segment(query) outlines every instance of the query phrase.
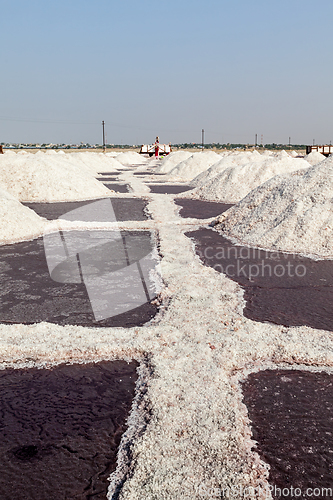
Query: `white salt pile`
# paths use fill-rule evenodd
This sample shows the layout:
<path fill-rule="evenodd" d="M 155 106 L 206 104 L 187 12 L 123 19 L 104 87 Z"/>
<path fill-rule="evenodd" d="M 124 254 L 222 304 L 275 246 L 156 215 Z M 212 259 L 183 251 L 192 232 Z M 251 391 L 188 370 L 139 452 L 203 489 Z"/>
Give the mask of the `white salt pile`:
<path fill-rule="evenodd" d="M 221 156 L 213 152 L 198 152 L 200 153 L 195 153 L 190 157 L 177 165 L 169 172 L 168 180 L 172 180 L 187 181 L 194 179 L 200 173 L 206 170 L 215 163 L 221 159 Z"/>
<path fill-rule="evenodd" d="M 8 192 L 21 201 L 59 201 L 82 200 L 110 196 L 110 191 L 100 182 L 95 179 L 93 174 L 88 171 L 88 168 L 83 169 L 81 165 L 79 166 L 68 159 L 68 155 L 47 155 L 43 153 L 19 155 L 0 155 L 0 183 Z"/>
<path fill-rule="evenodd" d="M 122 164 L 124 166 L 143 164 L 147 162 L 147 160 L 144 156 L 139 154 L 139 153 L 133 151 L 129 151 L 127 152 L 121 153 L 116 156 L 116 160 Z"/>
<path fill-rule="evenodd" d="M 105 153 L 105 156 L 114 158 L 120 154 L 120 152 L 118 151 L 107 151 L 109 152 Z"/>
<path fill-rule="evenodd" d="M 243 165 L 250 162 L 256 162 L 263 161 L 267 158 L 256 151 L 252 152 L 232 152 L 231 154 L 225 155 L 216 163 L 193 179 L 190 184 L 196 187 L 200 187 L 202 186 L 212 179 L 218 174 L 222 172 L 229 167 L 239 165 L 237 166 Z"/>
<path fill-rule="evenodd" d="M 200 198 L 208 200 L 222 201 L 228 203 L 234 203 L 240 200 L 255 188 L 276 175 L 294 171 L 300 169 L 308 168 L 309 164 L 305 160 L 292 158 L 284 152 L 277 156 L 269 158 L 265 158 L 264 161 L 247 163 L 244 165 L 238 165 L 229 167 L 214 177 L 201 187 L 195 189 L 194 194 Z"/>
<path fill-rule="evenodd" d="M 304 159 L 311 165 L 315 165 L 325 160 L 325 156 L 323 155 L 317 151 L 312 151 L 312 152 L 305 156 Z"/>
<path fill-rule="evenodd" d="M 70 161 L 77 166 L 81 165 L 86 168 L 90 172 L 96 175 L 99 173 L 107 172 L 111 172 L 115 170 L 122 169 L 123 165 L 113 157 L 103 153 L 89 152 L 78 152 L 78 153 L 67 154 L 67 160 Z"/>
<path fill-rule="evenodd" d="M 42 234 L 47 224 L 47 222 L 40 217 L 32 210 L 22 204 L 5 190 L 0 187 L 0 240 L 1 244 L 10 243 L 16 241 L 21 241 L 32 238 L 35 236 Z"/>
<path fill-rule="evenodd" d="M 285 175 L 276 176 L 250 193 L 236 205 L 220 216 L 218 220 L 218 226 L 226 235 L 250 246 L 307 254 L 312 254 L 323 257 L 333 257 L 333 158 L 328 158 L 318 165 L 304 169 Z"/>
<path fill-rule="evenodd" d="M 160 166 L 156 168 L 155 172 L 158 173 L 167 173 L 171 171 L 176 165 L 192 156 L 192 153 L 191 153 L 187 151 L 174 151 L 176 152 L 172 152 L 165 158 L 164 158 Z"/>

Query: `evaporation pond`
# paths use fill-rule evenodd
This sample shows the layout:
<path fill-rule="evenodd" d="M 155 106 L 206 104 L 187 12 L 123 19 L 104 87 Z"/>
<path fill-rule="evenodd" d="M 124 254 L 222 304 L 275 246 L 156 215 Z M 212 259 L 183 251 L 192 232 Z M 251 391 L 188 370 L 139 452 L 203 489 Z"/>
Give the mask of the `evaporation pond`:
<path fill-rule="evenodd" d="M 157 307 L 153 300 L 156 296 L 156 287 L 151 278 L 151 271 L 155 270 L 157 262 L 153 256 L 154 244 L 151 233 L 146 231 L 61 231 L 30 241 L 0 246 L 0 323 L 21 323 L 30 324 L 45 321 L 62 325 L 103 326 L 117 326 L 130 327 L 143 325 L 154 317 L 157 311 Z"/>
<path fill-rule="evenodd" d="M 146 212 L 147 200 L 132 198 L 105 198 L 103 199 L 92 200 L 79 202 L 66 202 L 44 203 L 36 203 L 34 202 L 24 203 L 24 205 L 32 209 L 40 216 L 49 220 L 53 220 L 58 218 L 69 212 L 91 205 L 92 214 L 96 210 L 95 218 L 93 220 L 99 221 L 103 214 L 100 213 L 101 201 L 111 200 L 113 210 L 116 217 L 117 221 L 125 221 L 129 220 L 140 221 L 148 219 Z M 107 205 L 104 204 L 106 212 L 108 209 Z M 95 210 L 94 206 L 97 207 Z"/>
<path fill-rule="evenodd" d="M 0 483 L 0 500 L 106 500 L 109 476 L 116 468 L 116 456 L 121 437 L 125 430 L 135 391 L 137 362 L 113 361 L 93 364 L 63 365 L 49 369 L 6 369 L 0 371 L 0 462 L 1 466 Z"/>
<path fill-rule="evenodd" d="M 107 187 L 109 190 L 122 193 L 126 193 L 129 192 L 129 186 L 128 184 L 112 183 L 104 183 L 105 187 Z"/>
<path fill-rule="evenodd" d="M 218 216 L 234 205 L 217 202 L 212 202 L 200 200 L 187 199 L 183 198 L 181 199 L 176 199 L 174 200 L 177 205 L 181 206 L 180 213 L 181 217 L 186 218 L 191 218 L 206 219 Z"/>
<path fill-rule="evenodd" d="M 253 447 L 259 454 L 262 460 L 270 465 L 268 481 L 273 489 L 271 494 L 275 500 L 300 498 L 305 499 L 333 499 L 325 488 L 333 488 L 332 470 L 333 466 L 333 413 L 333 376 L 327 373 L 296 370 L 267 370 L 250 374 L 242 384 L 243 399 L 248 411 L 254 440 Z"/>
<path fill-rule="evenodd" d="M 227 239 L 217 232 L 210 229 L 202 229 L 185 234 L 194 240 L 197 253 L 205 265 L 225 274 L 244 288 L 244 298 L 246 302 L 243 315 L 253 320 L 263 322 L 270 322 L 287 326 L 301 326 L 305 325 L 315 328 L 333 331 L 333 261 L 329 260 L 316 261 L 296 255 L 279 252 L 272 252 L 234 245 Z"/>
<path fill-rule="evenodd" d="M 112 182 L 117 181 L 117 177 L 116 176 L 112 177 L 105 176 L 103 177 L 96 178 L 96 180 L 103 182 Z"/>
<path fill-rule="evenodd" d="M 161 194 L 176 194 L 187 191 L 193 189 L 191 186 L 185 185 L 175 185 L 159 184 L 161 185 L 148 184 L 149 189 L 152 193 Z"/>

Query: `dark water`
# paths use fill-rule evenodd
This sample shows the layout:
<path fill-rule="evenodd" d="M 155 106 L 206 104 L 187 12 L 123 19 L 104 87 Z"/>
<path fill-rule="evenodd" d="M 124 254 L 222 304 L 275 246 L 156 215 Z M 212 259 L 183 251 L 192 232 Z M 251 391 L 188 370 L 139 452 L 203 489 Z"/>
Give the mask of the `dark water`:
<path fill-rule="evenodd" d="M 204 219 L 214 217 L 219 215 L 229 209 L 229 208 L 234 205 L 215 202 L 211 202 L 199 200 L 187 199 L 178 199 L 174 200 L 176 204 L 182 207 L 180 211 L 180 215 L 184 218 L 193 218 Z"/>
<path fill-rule="evenodd" d="M 145 211 L 147 204 L 147 200 L 131 198 L 110 198 L 117 221 L 135 220 L 136 221 L 146 220 L 148 217 Z M 97 199 L 95 200 L 76 202 L 37 203 L 24 203 L 24 205 L 34 210 L 40 216 L 50 220 L 56 219 L 69 212 L 96 202 L 101 200 Z M 96 221 L 100 221 L 104 214 L 100 212 L 100 207 L 96 212 Z"/>
<path fill-rule="evenodd" d="M 181 185 L 157 185 L 149 184 L 148 186 L 149 188 L 152 193 L 169 194 L 176 194 L 187 191 L 193 189 L 191 186 Z"/>
<path fill-rule="evenodd" d="M 97 178 L 95 179 L 102 182 L 112 182 L 117 181 L 117 177 L 115 176 L 111 177 L 106 176 Z"/>
<path fill-rule="evenodd" d="M 141 175 L 143 176 L 148 175 L 152 175 L 157 176 L 162 175 L 162 176 L 166 174 L 162 173 L 157 173 L 153 171 L 147 171 L 143 172 L 134 172 L 134 175 Z"/>
<path fill-rule="evenodd" d="M 264 322 L 270 322 L 287 326 L 301 326 L 305 325 L 315 328 L 333 331 L 333 261 L 326 260 L 316 261 L 295 255 L 278 252 L 268 252 L 235 245 L 215 231 L 207 228 L 185 234 L 195 241 L 197 254 L 201 257 L 204 264 L 224 273 L 243 287 L 245 291 L 244 296 L 246 303 L 244 310 L 244 315 L 252 320 Z"/>
<path fill-rule="evenodd" d="M 116 455 L 121 437 L 126 428 L 126 420 L 130 411 L 135 389 L 137 362 L 114 361 L 83 365 L 63 365 L 50 369 L 0 370 L 0 500 L 106 500 L 109 475 L 116 469 Z"/>
<path fill-rule="evenodd" d="M 142 325 L 152 319 L 157 312 L 157 306 L 151 302 L 154 294 L 151 290 L 147 276 L 142 275 L 142 261 L 153 249 L 150 232 L 121 231 L 118 241 L 106 240 L 115 234 L 111 232 L 82 232 L 68 231 L 54 241 L 58 246 L 50 247 L 53 243 L 53 237 L 57 237 L 57 233 L 52 233 L 48 251 L 49 260 L 57 264 L 52 271 L 52 279 L 48 268 L 45 251 L 45 241 L 41 238 L 16 244 L 0 246 L 0 323 L 20 323 L 29 324 L 45 321 L 62 325 L 105 326 L 117 326 L 130 327 Z M 129 269 L 130 264 L 135 266 L 140 261 L 141 275 L 136 267 L 134 274 L 123 278 L 123 272 Z M 62 241 L 66 242 L 67 247 L 75 250 L 72 257 L 62 256 Z M 98 312 L 98 304 L 101 300 L 107 303 L 107 313 Z M 109 274 L 111 278 L 107 282 L 103 277 Z M 101 235 L 105 240 L 93 240 Z M 124 304 L 129 304 L 129 310 L 124 310 Z M 87 241 L 90 245 L 86 251 Z"/>
<path fill-rule="evenodd" d="M 119 175 L 119 171 L 115 171 L 111 172 L 106 172 L 98 173 L 98 175 L 107 176 L 115 176 Z"/>
<path fill-rule="evenodd" d="M 129 192 L 129 185 L 125 184 L 113 183 L 104 183 L 105 187 L 113 191 L 123 193 Z"/>
<path fill-rule="evenodd" d="M 315 373 L 292 370 L 267 370 L 251 374 L 242 385 L 244 399 L 252 424 L 253 439 L 258 442 L 255 448 L 263 460 L 270 465 L 269 481 L 273 489 L 273 498 L 278 499 L 284 498 L 331 499 L 333 495 L 326 488 L 333 488 L 333 376 L 325 373 Z"/>

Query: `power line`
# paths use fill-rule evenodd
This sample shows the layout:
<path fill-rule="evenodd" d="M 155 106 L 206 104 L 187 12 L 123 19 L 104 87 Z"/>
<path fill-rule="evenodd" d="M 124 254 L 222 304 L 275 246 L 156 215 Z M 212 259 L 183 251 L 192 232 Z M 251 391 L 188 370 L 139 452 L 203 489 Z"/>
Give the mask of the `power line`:
<path fill-rule="evenodd" d="M 59 124 L 68 124 L 81 125 L 79 124 L 88 125 L 95 125 L 99 123 L 99 122 L 72 121 L 58 120 L 35 119 L 15 118 L 1 117 L 0 115 L 0 121 L 22 122 L 31 123 L 38 123 Z"/>

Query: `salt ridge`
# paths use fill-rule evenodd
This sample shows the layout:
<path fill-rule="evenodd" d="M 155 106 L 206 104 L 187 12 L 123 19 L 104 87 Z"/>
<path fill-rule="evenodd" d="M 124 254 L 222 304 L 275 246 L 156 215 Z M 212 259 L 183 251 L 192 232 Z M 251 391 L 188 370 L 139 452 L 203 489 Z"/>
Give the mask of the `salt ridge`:
<path fill-rule="evenodd" d="M 322 257 L 333 257 L 333 158 L 329 158 L 317 165 L 288 174 L 274 177 L 251 192 L 241 201 L 217 219 L 217 227 L 227 236 L 247 245 L 268 249 L 275 249 L 287 252 L 293 252 Z"/>
<path fill-rule="evenodd" d="M 197 187 L 201 187 L 216 176 L 227 168 L 233 166 L 240 166 L 250 162 L 255 162 L 264 161 L 265 157 L 256 151 L 252 151 L 254 152 L 234 153 L 222 156 L 222 159 L 197 176 L 191 181 L 191 185 Z"/>
<path fill-rule="evenodd" d="M 291 158 L 287 155 L 280 154 L 279 156 L 268 158 L 264 158 L 263 161 L 257 161 L 229 167 L 222 171 L 201 187 L 197 188 L 193 191 L 194 196 L 207 200 L 222 201 L 220 202 L 233 203 L 238 202 L 252 190 L 269 179 L 279 174 L 293 171 L 309 167 L 309 163 L 302 159 Z"/>
<path fill-rule="evenodd" d="M 305 156 L 304 159 L 309 162 L 310 165 L 315 165 L 319 163 L 324 160 L 325 160 L 325 156 L 320 153 L 317 151 L 312 151 L 312 152 Z"/>
<path fill-rule="evenodd" d="M 144 164 L 147 160 L 144 156 L 139 154 L 139 153 L 132 151 L 128 151 L 119 154 L 114 158 L 124 166 L 127 166 L 140 164 Z"/>
<path fill-rule="evenodd" d="M 39 236 L 47 226 L 47 221 L 38 216 L 34 211 L 23 205 L 16 199 L 2 188 L 0 188 L 0 244 L 10 243 L 17 241 L 21 241 L 33 238 L 35 236 Z"/>
<path fill-rule="evenodd" d="M 82 200 L 98 197 L 103 197 L 110 196 L 110 191 L 100 182 L 95 179 L 94 175 L 88 167 L 84 164 L 78 164 L 78 161 L 65 155 L 61 156 L 57 155 L 50 155 L 43 153 L 35 153 L 37 154 L 15 155 L 0 155 L 0 185 L 20 201 L 59 201 Z"/>
<path fill-rule="evenodd" d="M 170 171 L 168 176 L 168 180 L 177 180 L 186 181 L 191 180 L 199 174 L 221 159 L 220 155 L 219 155 L 214 152 L 201 152 L 199 153 L 195 153 L 190 157 L 177 165 Z"/>
<path fill-rule="evenodd" d="M 163 159 L 160 166 L 156 168 L 155 172 L 158 173 L 167 173 L 171 171 L 174 167 L 183 161 L 186 160 L 192 156 L 193 156 L 193 154 L 187 151 L 174 151 L 176 152 L 172 152 L 167 156 Z"/>

